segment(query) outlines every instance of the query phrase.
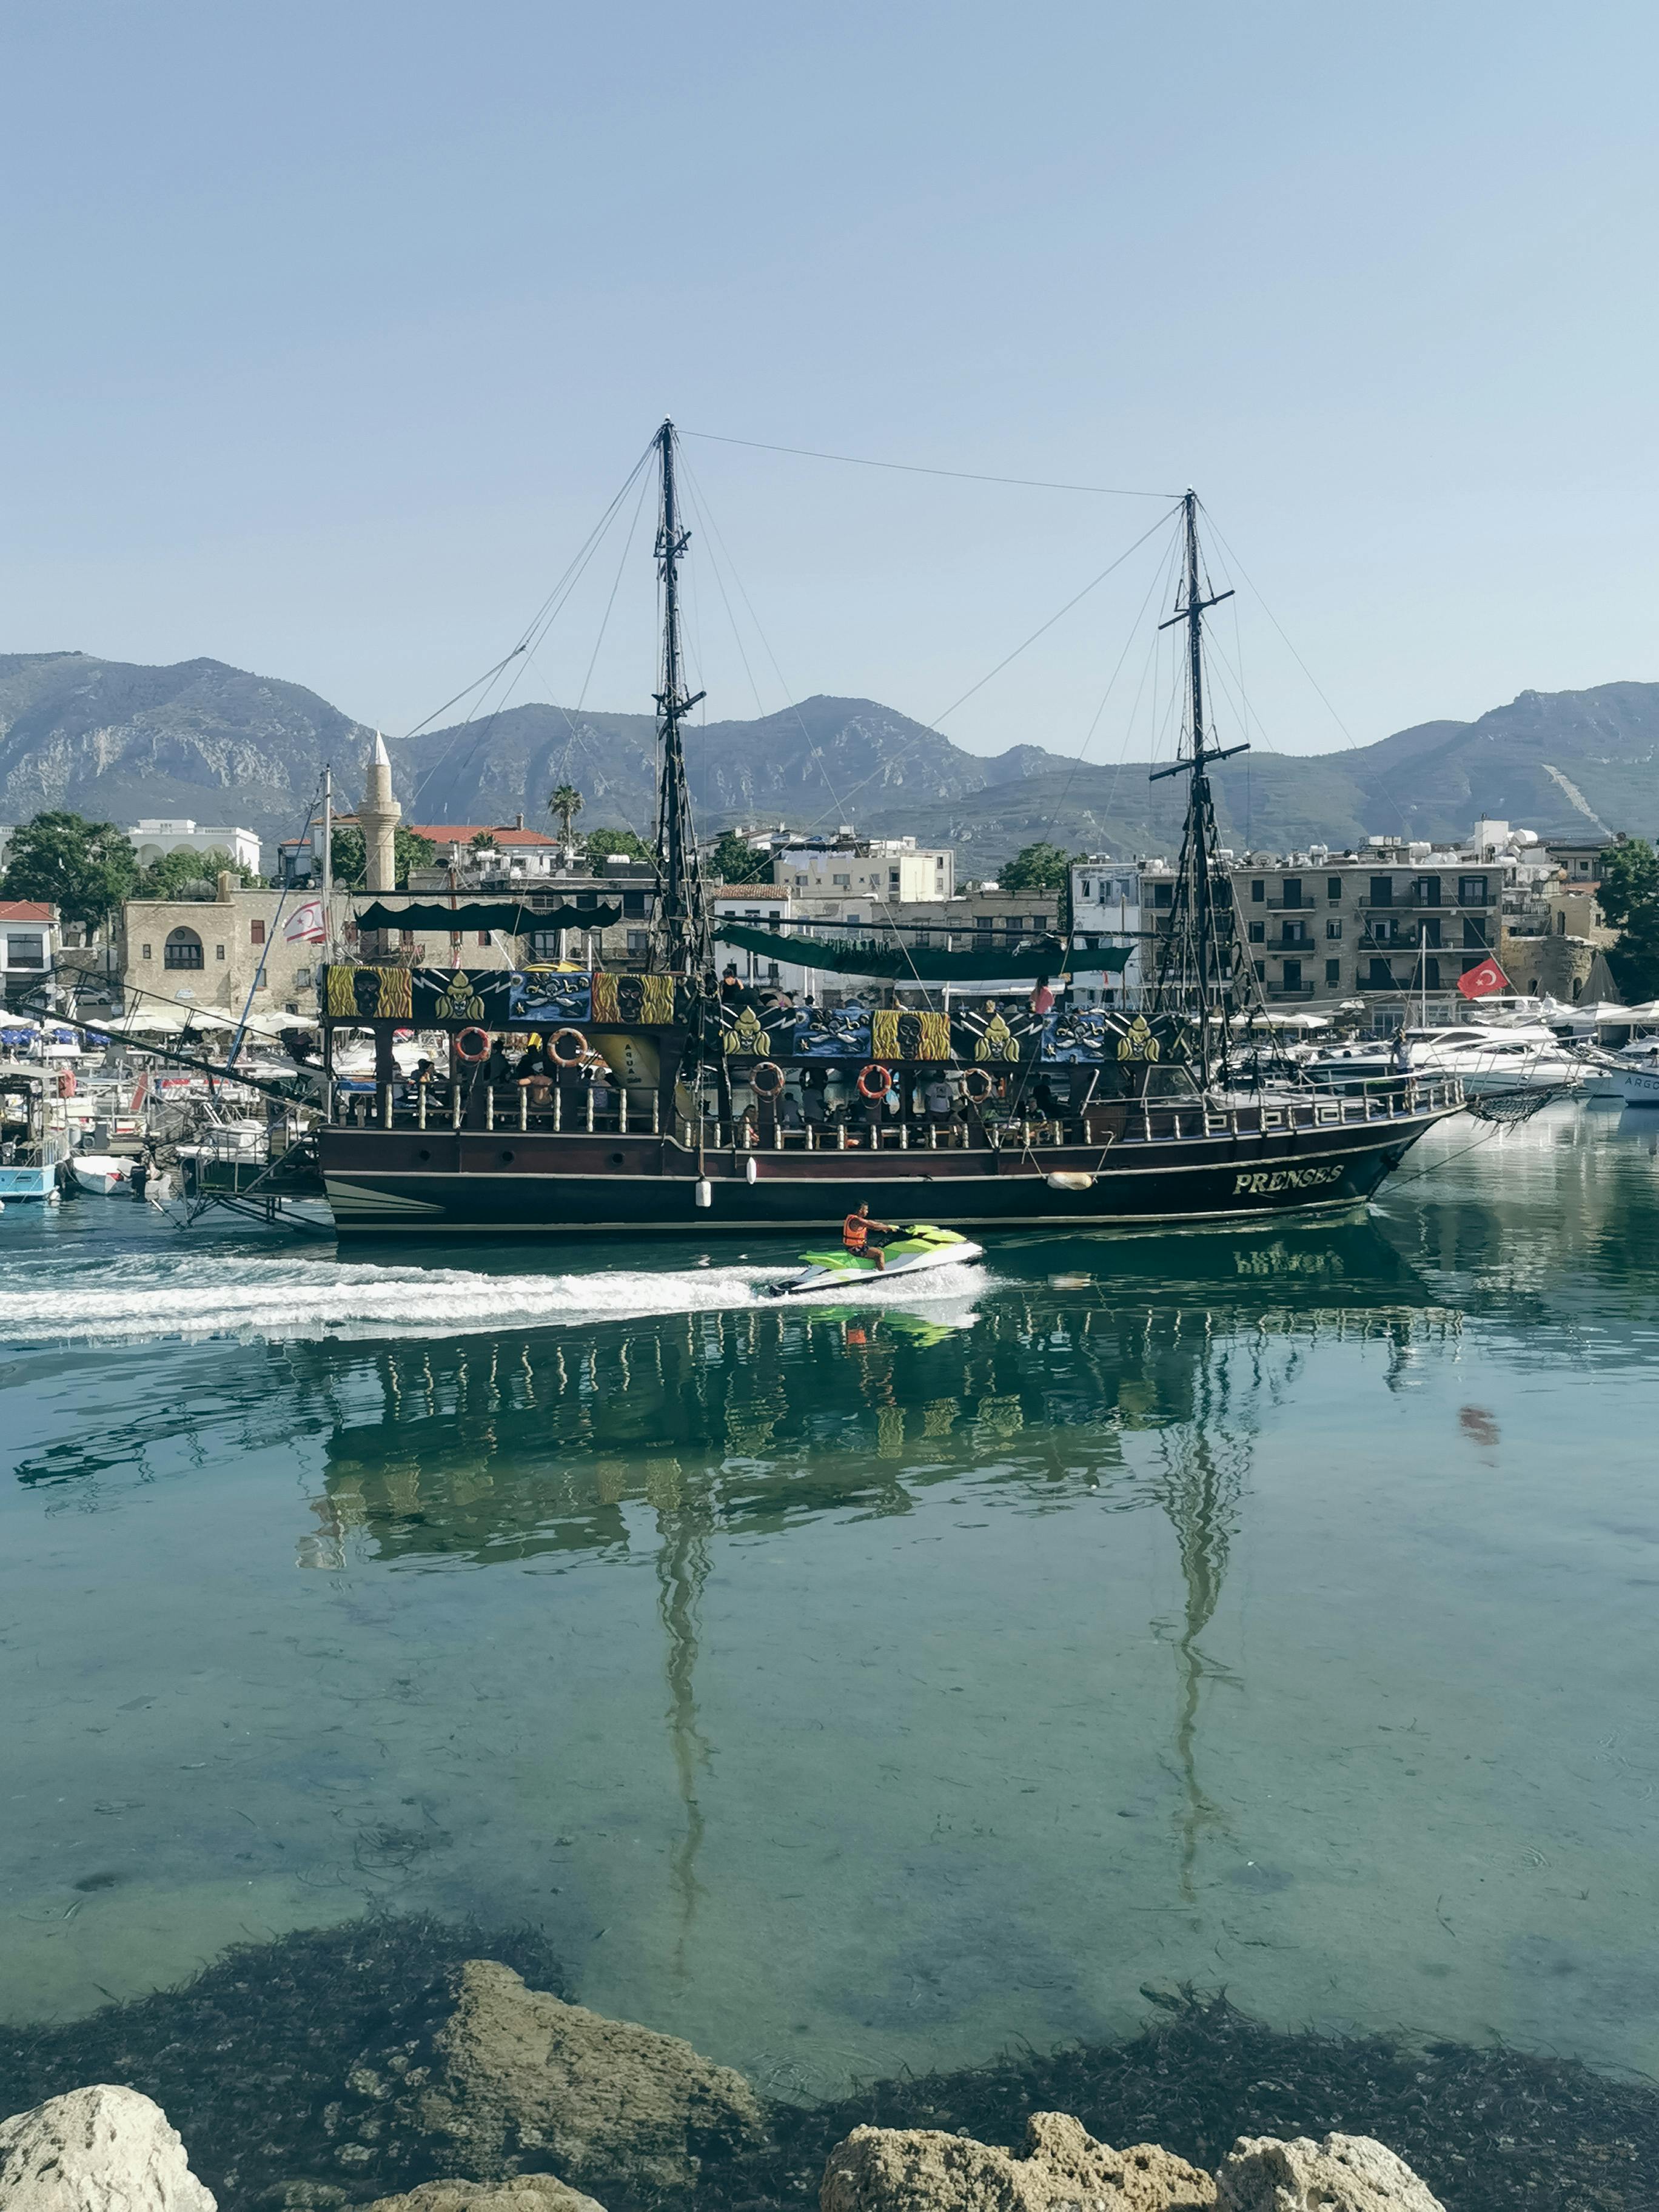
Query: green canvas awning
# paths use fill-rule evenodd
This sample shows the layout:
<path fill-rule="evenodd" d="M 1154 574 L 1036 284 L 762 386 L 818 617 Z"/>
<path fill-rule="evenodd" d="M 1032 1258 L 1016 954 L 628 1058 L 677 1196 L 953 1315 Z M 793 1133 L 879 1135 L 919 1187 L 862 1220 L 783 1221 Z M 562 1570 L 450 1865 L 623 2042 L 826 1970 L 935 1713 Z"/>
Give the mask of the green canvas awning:
<path fill-rule="evenodd" d="M 817 941 L 805 937 L 780 934 L 746 924 L 717 920 L 714 934 L 719 941 L 770 959 L 833 973 L 905 982 L 967 984 L 1002 980 L 1032 981 L 1073 973 L 1121 973 L 1129 961 L 1131 947 L 1068 948 L 1061 939 L 1049 936 L 1003 949 L 977 946 L 959 952 L 915 946 L 873 948 L 842 941 Z"/>
<path fill-rule="evenodd" d="M 614 926 L 622 917 L 622 907 L 614 903 L 583 909 L 567 903 L 544 912 L 517 902 L 471 900 L 453 905 L 434 902 L 412 902 L 400 908 L 376 902 L 363 908 L 356 918 L 362 930 L 497 931 L 513 936 L 561 930 L 605 929 Z"/>

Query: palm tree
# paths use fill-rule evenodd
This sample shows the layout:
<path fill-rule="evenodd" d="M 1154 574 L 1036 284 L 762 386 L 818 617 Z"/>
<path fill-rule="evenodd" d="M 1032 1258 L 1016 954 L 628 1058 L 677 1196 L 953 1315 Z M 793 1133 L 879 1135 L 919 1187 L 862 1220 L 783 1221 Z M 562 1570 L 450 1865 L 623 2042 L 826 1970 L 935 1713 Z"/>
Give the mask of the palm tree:
<path fill-rule="evenodd" d="M 548 811 L 560 822 L 563 843 L 568 849 L 572 844 L 572 826 L 574 817 L 583 810 L 584 799 L 580 789 L 568 782 L 562 782 L 554 789 L 548 801 Z"/>

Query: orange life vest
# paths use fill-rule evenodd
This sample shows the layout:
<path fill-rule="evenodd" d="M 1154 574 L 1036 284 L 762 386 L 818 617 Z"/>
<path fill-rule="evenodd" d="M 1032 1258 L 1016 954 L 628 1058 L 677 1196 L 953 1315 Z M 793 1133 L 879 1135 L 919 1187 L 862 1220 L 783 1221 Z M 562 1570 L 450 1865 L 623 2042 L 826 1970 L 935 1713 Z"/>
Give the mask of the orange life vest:
<path fill-rule="evenodd" d="M 845 1218 L 843 1227 L 843 1241 L 846 1249 L 854 1254 L 861 1254 L 866 1249 L 868 1233 L 868 1222 L 862 1215 L 854 1212 Z"/>

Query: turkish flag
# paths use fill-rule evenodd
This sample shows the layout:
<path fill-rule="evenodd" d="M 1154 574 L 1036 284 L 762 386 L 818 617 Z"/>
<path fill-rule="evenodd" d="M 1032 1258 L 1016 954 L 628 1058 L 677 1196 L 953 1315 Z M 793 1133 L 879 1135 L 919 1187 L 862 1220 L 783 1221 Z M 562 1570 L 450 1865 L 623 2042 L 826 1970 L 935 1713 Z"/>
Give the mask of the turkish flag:
<path fill-rule="evenodd" d="M 1489 957 L 1458 978 L 1457 988 L 1467 1000 L 1474 1000 L 1492 994 L 1513 988 L 1495 959 Z"/>

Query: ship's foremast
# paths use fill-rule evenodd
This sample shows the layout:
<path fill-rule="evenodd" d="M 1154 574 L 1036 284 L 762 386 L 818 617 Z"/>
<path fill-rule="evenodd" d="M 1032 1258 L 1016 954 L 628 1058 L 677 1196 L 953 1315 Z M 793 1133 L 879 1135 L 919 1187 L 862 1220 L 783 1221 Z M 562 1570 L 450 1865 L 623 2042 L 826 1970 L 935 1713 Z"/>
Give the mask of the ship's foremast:
<path fill-rule="evenodd" d="M 712 964 L 713 947 L 686 778 L 681 726 L 685 714 L 706 695 L 686 693 L 683 679 L 678 599 L 678 564 L 691 535 L 680 523 L 674 471 L 676 434 L 672 421 L 665 419 L 657 434 L 660 474 L 659 518 L 655 549 L 663 604 L 663 634 L 658 693 L 659 763 L 657 848 L 661 876 L 654 943 L 662 966 L 695 980 L 708 975 Z"/>

